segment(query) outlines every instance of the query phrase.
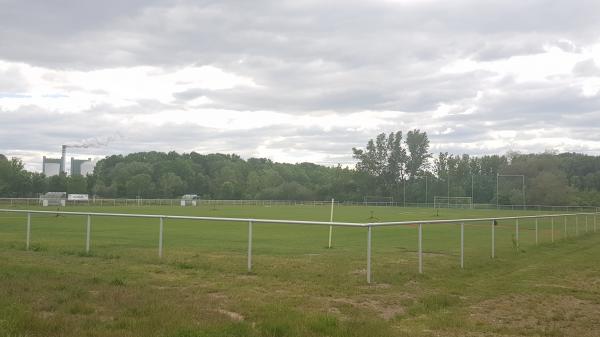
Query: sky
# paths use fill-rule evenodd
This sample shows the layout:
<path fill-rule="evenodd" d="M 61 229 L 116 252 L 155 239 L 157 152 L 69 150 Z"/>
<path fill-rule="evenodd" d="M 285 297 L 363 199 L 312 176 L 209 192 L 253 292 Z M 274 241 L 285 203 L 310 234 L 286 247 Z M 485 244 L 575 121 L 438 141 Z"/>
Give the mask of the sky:
<path fill-rule="evenodd" d="M 67 156 L 101 158 L 107 155 L 147 151 L 167 151 L 209 153 L 236 153 L 245 158 L 262 156 L 278 162 L 312 162 L 325 165 L 353 165 L 352 147 L 362 147 L 379 133 L 417 129 L 428 133 L 432 152 L 479 155 L 517 152 L 571 151 L 600 155 L 600 1 L 504 0 L 390 0 L 266 1 L 106 0 L 102 1 L 60 0 L 0 0 L 0 153 L 22 159 L 30 170 L 41 171 L 42 156 L 59 157 L 62 144 L 91 146 L 69 148 Z"/>

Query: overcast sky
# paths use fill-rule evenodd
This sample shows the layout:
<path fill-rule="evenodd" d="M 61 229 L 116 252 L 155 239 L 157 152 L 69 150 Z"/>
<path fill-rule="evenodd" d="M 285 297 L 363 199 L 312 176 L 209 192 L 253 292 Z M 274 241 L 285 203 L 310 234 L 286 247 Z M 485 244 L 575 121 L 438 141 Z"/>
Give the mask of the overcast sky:
<path fill-rule="evenodd" d="M 94 147 L 69 149 L 70 155 L 99 158 L 109 154 L 152 150 L 209 153 L 220 152 L 262 157 L 285 162 L 309 161 L 328 165 L 352 163 L 351 147 L 360 147 L 379 133 L 418 128 L 429 133 L 433 152 L 500 154 L 508 151 L 537 152 L 552 150 L 600 154 L 600 1 L 505 0 L 493 1 L 471 0 L 271 1 L 55 0 L 0 0 L 0 153 L 22 158 L 30 169 L 40 171 L 42 156 L 60 157 L 60 144 L 99 143 Z"/>

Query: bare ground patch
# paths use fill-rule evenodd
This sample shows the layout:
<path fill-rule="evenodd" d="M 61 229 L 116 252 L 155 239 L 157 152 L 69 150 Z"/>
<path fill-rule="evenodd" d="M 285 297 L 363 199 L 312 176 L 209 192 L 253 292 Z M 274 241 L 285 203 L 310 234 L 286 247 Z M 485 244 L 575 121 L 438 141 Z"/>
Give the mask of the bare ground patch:
<path fill-rule="evenodd" d="M 481 302 L 471 307 L 471 319 L 477 322 L 490 325 L 499 331 L 504 332 L 508 335 L 540 335 L 587 337 L 598 337 L 600 332 L 600 304 L 566 295 L 511 295 Z"/>
<path fill-rule="evenodd" d="M 329 300 L 329 305 L 330 309 L 327 311 L 334 313 L 338 313 L 343 312 L 342 307 L 349 306 L 356 309 L 371 311 L 377 313 L 382 318 L 386 320 L 390 320 L 394 318 L 398 315 L 403 315 L 406 311 L 406 307 L 400 303 L 400 299 L 392 301 L 388 298 L 384 298 L 381 296 L 374 296 L 373 295 L 366 297 L 344 298 L 337 298 Z"/>

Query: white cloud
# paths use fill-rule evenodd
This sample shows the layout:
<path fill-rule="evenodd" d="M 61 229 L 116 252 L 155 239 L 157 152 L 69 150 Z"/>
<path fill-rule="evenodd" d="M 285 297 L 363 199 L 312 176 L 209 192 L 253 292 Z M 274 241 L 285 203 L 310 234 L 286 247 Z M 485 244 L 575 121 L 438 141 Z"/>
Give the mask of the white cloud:
<path fill-rule="evenodd" d="M 594 136 L 600 133 L 600 41 L 598 37 L 600 2 L 576 0 L 549 6 L 545 0 L 484 2 L 472 0 L 291 1 L 211 2 L 158 0 L 89 2 L 63 9 L 48 3 L 8 0 L 0 14 L 0 153 L 21 156 L 32 166 L 43 153 L 58 151 L 60 144 L 119 132 L 127 136 L 107 148 L 80 150 L 82 157 L 147 150 L 222 151 L 264 156 L 283 161 L 351 162 L 351 147 L 363 145 L 378 133 L 418 128 L 429 133 L 434 151 L 454 151 L 478 154 L 503 152 L 509 150 L 542 151 L 549 147 L 569 151 L 600 153 L 600 146 Z"/>
<path fill-rule="evenodd" d="M 26 89 L 16 90 L 11 94 L 0 98 L 0 107 L 6 111 L 13 111 L 25 106 L 33 105 L 61 113 L 74 112 L 80 112 L 97 105 L 107 104 L 116 107 L 135 105 L 140 100 L 156 100 L 164 104 L 172 103 L 175 99 L 174 93 L 192 89 L 221 90 L 243 86 L 255 88 L 259 86 L 251 79 L 233 74 L 213 66 L 185 66 L 173 69 L 166 69 L 158 67 L 140 66 L 125 68 L 113 68 L 85 71 L 56 70 L 19 63 L 0 61 L 0 71 L 12 69 L 16 69 L 29 85 Z"/>

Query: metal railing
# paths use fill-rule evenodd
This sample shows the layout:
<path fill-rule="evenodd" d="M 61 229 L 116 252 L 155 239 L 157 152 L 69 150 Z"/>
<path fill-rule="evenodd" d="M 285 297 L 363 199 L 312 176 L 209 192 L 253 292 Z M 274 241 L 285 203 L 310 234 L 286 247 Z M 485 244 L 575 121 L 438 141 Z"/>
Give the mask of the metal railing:
<path fill-rule="evenodd" d="M 534 215 L 467 219 L 427 220 L 414 220 L 389 222 L 355 223 L 349 222 L 288 220 L 270 219 L 242 218 L 214 217 L 142 214 L 88 212 L 47 211 L 33 210 L 0 209 L 0 212 L 17 213 L 27 214 L 26 231 L 26 250 L 30 249 L 31 229 L 31 214 L 45 214 L 86 216 L 86 238 L 85 245 L 87 254 L 90 250 L 92 217 L 152 218 L 159 220 L 158 257 L 163 258 L 163 232 L 165 219 L 237 222 L 248 222 L 248 241 L 247 264 L 248 272 L 252 271 L 252 245 L 253 223 L 276 224 L 314 225 L 336 227 L 350 227 L 367 228 L 367 264 L 366 273 L 367 283 L 371 283 L 372 278 L 371 265 L 371 255 L 372 249 L 371 242 L 373 227 L 380 227 L 418 225 L 418 272 L 423 274 L 423 248 L 422 244 L 423 236 L 422 229 L 423 225 L 444 224 L 460 224 L 461 228 L 460 245 L 460 267 L 464 269 L 464 227 L 466 223 L 489 223 L 491 227 L 491 257 L 495 259 L 496 251 L 495 227 L 498 221 L 515 220 L 515 235 L 516 245 L 519 246 L 519 221 L 535 219 L 535 244 L 539 244 L 539 219 L 551 219 L 551 241 L 554 243 L 555 219 L 563 219 L 564 227 L 564 237 L 568 237 L 568 219 L 575 219 L 575 235 L 579 236 L 579 220 L 581 216 L 585 216 L 585 231 L 588 232 L 590 224 L 589 217 L 593 217 L 593 232 L 597 232 L 597 212 L 591 213 L 581 213 Z"/>
<path fill-rule="evenodd" d="M 233 199 L 229 200 L 221 199 L 198 199 L 195 206 L 186 205 L 186 207 L 217 206 L 262 206 L 266 207 L 277 206 L 330 206 L 331 200 L 281 200 Z M 440 208 L 479 209 L 522 210 L 558 212 L 583 212 L 585 211 L 596 212 L 600 211 L 600 207 L 594 206 L 566 205 L 501 205 L 486 203 L 474 203 L 467 205 L 454 205 L 452 204 L 444 205 Z M 105 206 L 109 207 L 128 206 L 160 206 L 181 207 L 181 203 L 182 199 L 161 199 L 105 198 L 92 198 L 88 200 L 65 200 L 66 206 Z M 434 203 L 371 201 L 367 202 L 361 201 L 343 201 L 335 200 L 335 206 L 360 206 L 430 208 L 435 207 Z M 13 206 L 31 206 L 42 205 L 42 199 L 38 198 L 0 198 L 0 205 Z"/>

